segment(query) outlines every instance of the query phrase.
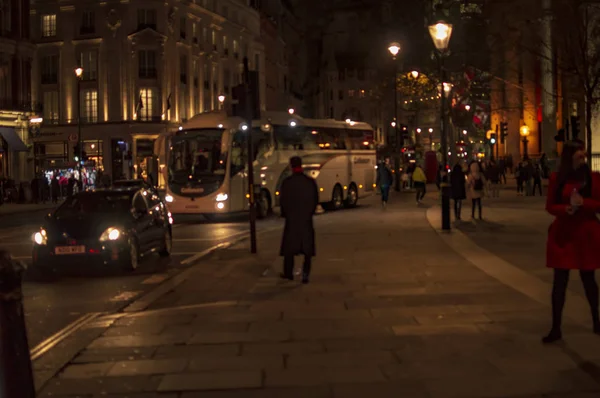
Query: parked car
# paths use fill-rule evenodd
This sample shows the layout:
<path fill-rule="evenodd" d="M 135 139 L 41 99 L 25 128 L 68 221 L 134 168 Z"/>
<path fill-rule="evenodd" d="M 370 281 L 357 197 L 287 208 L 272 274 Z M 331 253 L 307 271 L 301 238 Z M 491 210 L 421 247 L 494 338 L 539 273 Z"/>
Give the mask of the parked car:
<path fill-rule="evenodd" d="M 51 214 L 49 214 L 43 226 L 34 234 L 33 261 L 34 267 L 46 271 L 98 265 L 102 267 L 117 266 L 124 270 L 135 270 L 138 266 L 140 259 L 151 253 L 155 252 L 162 256 L 169 256 L 172 248 L 172 218 L 166 207 L 157 195 L 147 189 L 115 189 L 81 192 L 69 198 Z"/>

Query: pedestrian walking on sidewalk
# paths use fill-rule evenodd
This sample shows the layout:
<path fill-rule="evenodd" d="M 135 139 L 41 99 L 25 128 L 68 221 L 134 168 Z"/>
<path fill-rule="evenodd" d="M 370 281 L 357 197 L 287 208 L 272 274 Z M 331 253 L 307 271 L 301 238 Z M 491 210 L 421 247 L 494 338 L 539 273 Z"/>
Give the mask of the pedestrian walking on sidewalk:
<path fill-rule="evenodd" d="M 454 212 L 456 220 L 461 220 L 462 201 L 466 199 L 466 177 L 462 167 L 458 162 L 454 167 L 451 174 L 451 194 L 454 201 Z"/>
<path fill-rule="evenodd" d="M 280 203 L 281 213 L 285 220 L 285 226 L 281 244 L 280 255 L 284 257 L 284 270 L 280 277 L 286 279 L 293 280 L 294 260 L 295 255 L 304 255 L 303 276 L 302 280 L 303 284 L 308 284 L 311 268 L 311 258 L 316 255 L 315 246 L 315 236 L 313 224 L 313 216 L 316 212 L 319 201 L 318 187 L 314 179 L 305 175 L 302 166 L 302 161 L 300 157 L 291 157 L 290 164 L 293 174 L 283 181 L 280 191 Z"/>
<path fill-rule="evenodd" d="M 548 231 L 546 255 L 547 267 L 554 269 L 552 296 L 552 327 L 549 333 L 541 340 L 545 343 L 551 343 L 562 338 L 561 326 L 562 316 L 570 270 L 579 270 L 580 276 L 591 311 L 594 333 L 600 335 L 599 290 L 595 277 L 595 270 L 600 268 L 600 257 L 596 248 L 600 242 L 600 223 L 597 216 L 600 211 L 600 174 L 591 172 L 585 161 L 586 154 L 583 142 L 568 142 L 564 147 L 561 156 L 559 172 L 551 174 L 548 191 L 546 209 L 555 218 Z"/>
<path fill-rule="evenodd" d="M 412 178 L 416 192 L 416 200 L 417 204 L 421 204 L 422 201 L 426 194 L 426 185 L 427 179 L 425 174 L 423 170 L 420 165 L 416 165 L 413 171 Z"/>
<path fill-rule="evenodd" d="M 543 172 L 539 164 L 535 164 L 533 174 L 533 181 L 532 196 L 535 196 L 536 188 L 538 189 L 540 197 L 541 196 L 543 196 L 542 191 L 542 178 Z"/>
<path fill-rule="evenodd" d="M 490 190 L 490 196 L 496 198 L 500 197 L 500 190 L 499 186 L 501 178 L 501 175 L 499 167 L 494 161 L 491 161 L 486 171 L 486 177 L 489 181 L 490 185 L 489 184 Z"/>
<path fill-rule="evenodd" d="M 469 189 L 469 195 L 472 201 L 472 218 L 475 219 L 475 214 L 476 206 L 478 209 L 478 214 L 480 221 L 482 218 L 482 198 L 485 194 L 486 180 L 482 171 L 481 166 L 479 162 L 472 162 L 469 167 L 469 174 L 467 178 L 467 185 Z"/>
<path fill-rule="evenodd" d="M 517 195 L 519 196 L 523 196 L 524 192 L 525 174 L 525 168 L 523 164 L 524 163 L 519 163 L 515 172 L 515 176 L 517 185 Z"/>
<path fill-rule="evenodd" d="M 389 199 L 389 194 L 390 188 L 393 182 L 393 177 L 390 165 L 390 161 L 388 157 L 382 163 L 381 161 L 377 168 L 377 178 L 376 183 L 380 190 L 381 194 L 382 207 L 385 208 Z"/>

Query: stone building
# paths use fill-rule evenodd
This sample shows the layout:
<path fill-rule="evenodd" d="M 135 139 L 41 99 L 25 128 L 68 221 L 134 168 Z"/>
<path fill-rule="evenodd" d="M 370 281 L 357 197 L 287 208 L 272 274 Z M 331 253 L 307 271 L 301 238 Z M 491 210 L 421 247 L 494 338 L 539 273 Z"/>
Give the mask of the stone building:
<path fill-rule="evenodd" d="M 29 121 L 36 118 L 40 108 L 31 98 L 31 71 L 35 48 L 30 41 L 29 30 L 29 0 L 4 0 L 0 9 L 0 178 L 8 177 L 17 181 L 21 181 L 31 177 L 32 169 L 32 164 L 29 156 L 30 130 L 37 127 Z"/>
<path fill-rule="evenodd" d="M 37 171 L 72 168 L 78 136 L 78 114 L 81 113 L 81 140 L 91 168 L 102 169 L 114 178 L 136 175 L 145 158 L 152 155 L 154 141 L 160 133 L 177 127 L 195 114 L 220 109 L 219 96 L 223 95 L 229 100 L 232 87 L 241 82 L 242 59 L 247 56 L 251 70 L 258 70 L 260 78 L 261 108 L 265 107 L 265 87 L 264 48 L 260 38 L 260 18 L 256 2 L 248 0 L 195 0 L 183 2 L 175 0 L 85 1 L 67 0 L 59 2 L 52 0 L 36 0 L 31 9 L 31 33 L 37 49 L 32 75 L 34 97 L 44 103 L 43 124 L 34 138 L 34 160 Z M 75 70 L 78 66 L 84 69 L 80 79 L 76 76 Z"/>

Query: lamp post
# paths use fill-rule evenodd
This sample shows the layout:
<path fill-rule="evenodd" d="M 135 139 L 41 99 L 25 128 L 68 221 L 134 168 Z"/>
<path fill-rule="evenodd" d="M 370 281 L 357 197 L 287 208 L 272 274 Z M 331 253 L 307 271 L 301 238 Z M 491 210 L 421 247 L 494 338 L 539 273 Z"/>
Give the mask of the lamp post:
<path fill-rule="evenodd" d="M 400 148 L 402 148 L 401 140 L 399 136 L 398 123 L 398 114 L 397 83 L 398 65 L 397 60 L 397 56 L 400 50 L 400 45 L 396 42 L 392 42 L 388 48 L 388 50 L 392 57 L 394 64 L 393 85 L 392 85 L 394 92 L 394 124 L 393 124 L 395 136 L 396 151 L 394 151 L 394 157 L 395 163 L 394 167 L 395 171 L 395 190 L 400 192 L 400 184 L 399 167 L 400 159 L 398 155 Z"/>
<path fill-rule="evenodd" d="M 222 94 L 217 97 L 217 98 L 219 102 L 220 108 L 221 109 L 223 109 L 223 105 L 225 101 L 226 97 L 226 96 Z"/>
<path fill-rule="evenodd" d="M 78 66 L 75 70 L 75 74 L 77 79 L 77 101 L 78 139 L 78 151 L 77 158 L 78 156 L 77 165 L 77 169 L 79 172 L 79 178 L 82 183 L 83 181 L 82 170 L 81 166 L 83 151 L 82 145 L 81 122 L 81 100 L 80 96 L 81 92 L 81 83 L 83 75 L 83 68 Z"/>
<path fill-rule="evenodd" d="M 440 80 L 442 84 L 440 115 L 442 158 L 443 167 L 444 167 L 442 178 L 442 230 L 448 231 L 451 229 L 450 222 L 450 186 L 447 173 L 448 161 L 448 146 L 445 110 L 446 104 L 446 97 L 445 93 L 446 89 L 444 70 L 444 57 L 446 56 L 453 28 L 451 24 L 441 21 L 429 26 L 429 32 L 433 42 L 438 52 Z"/>
<path fill-rule="evenodd" d="M 528 142 L 529 142 L 527 138 L 529 136 L 530 132 L 529 127 L 525 125 L 520 128 L 520 134 L 523 140 L 522 139 L 523 145 L 523 160 L 528 160 Z"/>

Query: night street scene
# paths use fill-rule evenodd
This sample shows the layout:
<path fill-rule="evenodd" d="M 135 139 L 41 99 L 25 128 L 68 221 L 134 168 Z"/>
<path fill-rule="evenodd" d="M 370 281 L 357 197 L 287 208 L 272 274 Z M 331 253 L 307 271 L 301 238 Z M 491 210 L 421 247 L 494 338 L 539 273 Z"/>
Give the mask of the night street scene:
<path fill-rule="evenodd" d="M 0 398 L 600 398 L 600 337 L 599 290 L 595 273 L 600 261 L 600 0 L 0 0 Z"/>

